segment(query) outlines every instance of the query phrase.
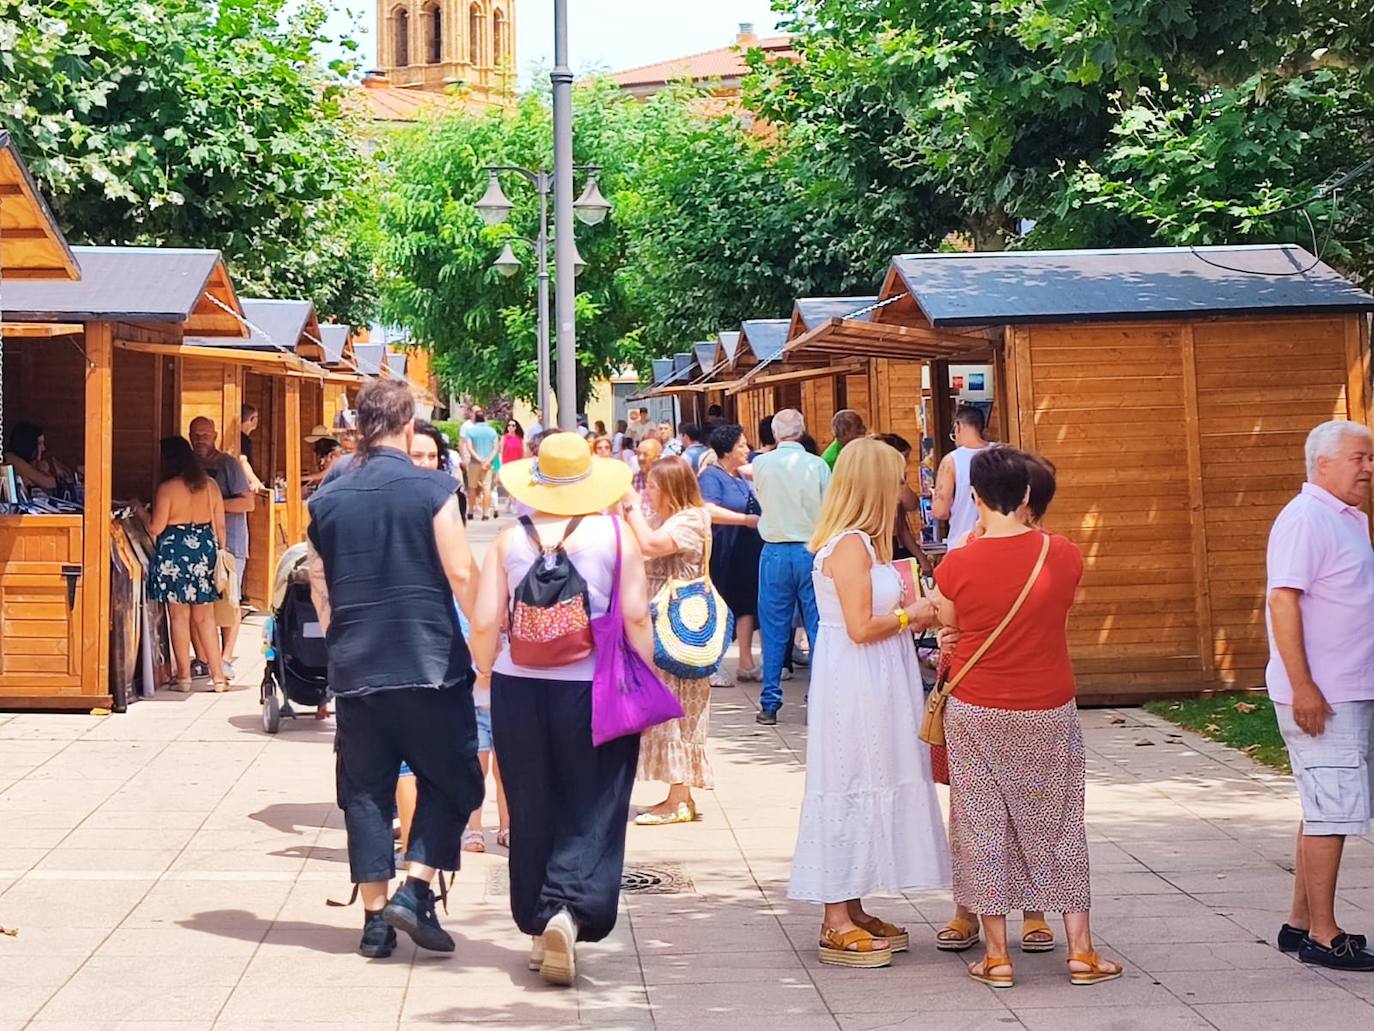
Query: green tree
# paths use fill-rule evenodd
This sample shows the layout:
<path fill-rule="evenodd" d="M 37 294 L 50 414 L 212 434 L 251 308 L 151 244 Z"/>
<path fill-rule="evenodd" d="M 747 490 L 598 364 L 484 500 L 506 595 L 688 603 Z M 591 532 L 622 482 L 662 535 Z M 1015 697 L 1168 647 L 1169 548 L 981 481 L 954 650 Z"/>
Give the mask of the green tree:
<path fill-rule="evenodd" d="M 369 167 L 358 149 L 341 76 L 316 60 L 327 6 L 314 0 L 0 0 L 0 124 L 11 131 L 34 172 L 51 194 L 58 217 L 74 242 L 213 247 L 224 251 L 242 293 L 311 297 L 326 315 L 360 322 L 368 316 L 375 296 L 370 250 L 375 232 Z"/>

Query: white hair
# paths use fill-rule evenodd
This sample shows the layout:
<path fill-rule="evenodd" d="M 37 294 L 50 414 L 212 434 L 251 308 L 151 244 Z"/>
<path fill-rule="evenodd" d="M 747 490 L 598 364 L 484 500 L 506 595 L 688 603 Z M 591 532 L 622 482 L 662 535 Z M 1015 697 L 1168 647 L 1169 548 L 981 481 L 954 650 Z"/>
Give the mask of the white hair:
<path fill-rule="evenodd" d="M 771 425 L 775 440 L 779 442 L 799 440 L 805 434 L 805 425 L 804 418 L 801 412 L 795 409 L 788 408 L 777 412 L 773 417 Z"/>
<path fill-rule="evenodd" d="M 1342 442 L 1346 436 L 1355 436 L 1367 441 L 1371 440 L 1371 430 L 1360 422 L 1338 419 L 1323 423 L 1312 429 L 1306 440 L 1305 449 L 1306 470 L 1309 479 L 1314 478 L 1317 472 L 1319 459 L 1336 457 Z"/>

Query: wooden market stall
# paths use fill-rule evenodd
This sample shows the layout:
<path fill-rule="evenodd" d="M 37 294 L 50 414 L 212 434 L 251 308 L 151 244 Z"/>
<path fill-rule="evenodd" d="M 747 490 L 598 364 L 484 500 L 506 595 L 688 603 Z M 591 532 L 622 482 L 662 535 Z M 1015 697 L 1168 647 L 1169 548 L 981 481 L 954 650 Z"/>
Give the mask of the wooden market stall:
<path fill-rule="evenodd" d="M 1370 423 L 1370 313 L 1374 299 L 1298 246 L 1278 246 L 915 255 L 893 259 L 873 324 L 904 330 L 907 354 L 982 339 L 996 372 L 996 409 L 1010 443 L 1045 454 L 1058 466 L 1059 486 L 1048 524 L 1080 545 L 1088 565 L 1069 627 L 1081 698 L 1089 703 L 1126 703 L 1164 694 L 1262 686 L 1267 653 L 1265 622 L 1265 546 L 1271 522 L 1305 480 L 1303 442 L 1311 427 L 1335 417 Z M 846 359 L 876 334 L 871 330 L 832 326 L 830 346 Z M 893 357 L 886 344 L 874 343 L 873 353 Z"/>
<path fill-rule="evenodd" d="M 364 381 L 356 363 L 351 326 L 323 323 L 320 327 L 320 337 L 324 352 L 321 364 L 331 373 L 324 382 L 322 424 L 333 428 L 343 412 L 351 409 L 351 400 Z"/>
<path fill-rule="evenodd" d="M 7 419 L 26 419 L 42 427 L 52 454 L 84 475 L 80 514 L 0 515 L 0 596 L 0 708 L 88 708 L 112 703 L 110 669 L 112 510 L 117 500 L 135 497 L 150 500 L 155 486 L 158 439 L 178 427 L 180 363 L 163 361 L 188 333 L 230 337 L 242 334 L 235 295 L 217 251 L 80 246 L 70 250 L 81 277 L 77 280 L 20 279 L 4 284 L 4 403 Z M 41 670 L 10 656 L 42 657 Z"/>

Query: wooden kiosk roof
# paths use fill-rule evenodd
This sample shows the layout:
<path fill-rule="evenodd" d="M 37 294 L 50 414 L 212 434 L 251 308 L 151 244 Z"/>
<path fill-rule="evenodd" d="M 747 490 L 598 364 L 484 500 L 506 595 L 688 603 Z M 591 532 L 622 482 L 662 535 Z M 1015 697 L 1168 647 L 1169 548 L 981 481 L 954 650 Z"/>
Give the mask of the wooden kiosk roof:
<path fill-rule="evenodd" d="M 81 274 L 77 260 L 7 132 L 0 130 L 0 268 L 7 280 L 38 279 L 77 280 Z"/>

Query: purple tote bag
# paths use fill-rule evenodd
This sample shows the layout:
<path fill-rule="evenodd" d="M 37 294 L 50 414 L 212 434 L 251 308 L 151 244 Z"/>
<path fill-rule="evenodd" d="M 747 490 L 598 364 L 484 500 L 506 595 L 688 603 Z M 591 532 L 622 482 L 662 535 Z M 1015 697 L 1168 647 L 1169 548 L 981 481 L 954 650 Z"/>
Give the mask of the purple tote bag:
<path fill-rule="evenodd" d="M 624 736 L 639 734 L 650 727 L 685 716 L 680 703 L 654 670 L 630 645 L 625 636 L 620 600 L 621 548 L 620 520 L 613 517 L 616 537 L 616 555 L 609 607 L 607 614 L 590 620 L 595 646 L 595 671 L 592 684 L 592 735 L 594 747 Z"/>

